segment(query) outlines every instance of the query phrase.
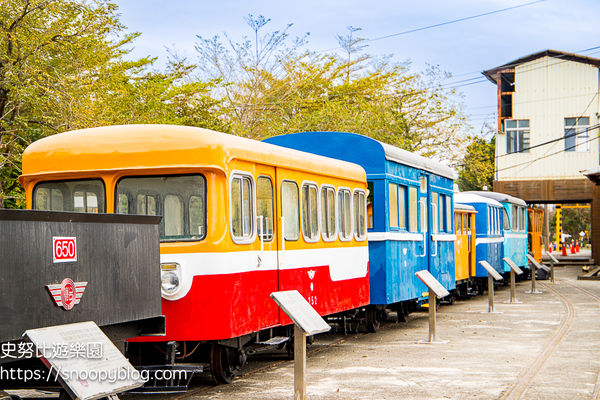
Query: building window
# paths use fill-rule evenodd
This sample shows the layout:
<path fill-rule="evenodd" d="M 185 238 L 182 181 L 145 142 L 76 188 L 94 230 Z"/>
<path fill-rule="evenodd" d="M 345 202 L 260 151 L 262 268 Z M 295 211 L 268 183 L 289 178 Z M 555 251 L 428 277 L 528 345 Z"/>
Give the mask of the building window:
<path fill-rule="evenodd" d="M 529 120 L 505 120 L 505 130 L 507 141 L 507 153 L 525 152 L 529 152 L 530 142 L 530 137 Z"/>
<path fill-rule="evenodd" d="M 589 117 L 579 117 L 577 118 L 565 118 L 565 122 L 564 135 L 565 151 L 572 152 L 589 152 Z"/>

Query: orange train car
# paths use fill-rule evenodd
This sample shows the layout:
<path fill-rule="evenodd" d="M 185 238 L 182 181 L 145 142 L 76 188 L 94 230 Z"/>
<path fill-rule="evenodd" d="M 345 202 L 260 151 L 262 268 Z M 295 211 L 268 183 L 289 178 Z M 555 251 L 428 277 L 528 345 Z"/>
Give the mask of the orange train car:
<path fill-rule="evenodd" d="M 543 210 L 538 208 L 532 207 L 527 207 L 528 223 L 528 251 L 532 253 L 534 257 L 538 262 L 542 262 L 542 254 L 543 242 L 542 238 L 543 222 Z"/>
<path fill-rule="evenodd" d="M 287 325 L 291 322 L 269 297 L 271 292 L 298 289 L 321 315 L 329 315 L 369 305 L 369 285 L 367 223 L 367 185 L 365 170 L 358 165 L 199 128 L 158 125 L 132 125 L 96 128 L 58 134 L 38 141 L 28 147 L 23 156 L 23 174 L 20 179 L 26 191 L 28 208 L 62 211 L 162 215 L 160 252 L 161 264 L 156 266 L 156 273 L 161 274 L 162 288 L 157 288 L 156 296 L 162 296 L 162 310 L 166 318 L 166 336 L 134 338 L 130 343 L 131 356 L 143 364 L 166 363 L 181 362 L 208 362 L 215 381 L 229 383 L 244 365 L 246 350 L 251 344 L 287 336 Z M 121 277 L 136 285 L 140 277 L 130 275 L 126 265 L 121 265 Z M 125 246 L 132 240 L 125 235 L 122 240 Z"/>
<path fill-rule="evenodd" d="M 466 296 L 474 287 L 475 283 L 472 279 L 475 274 L 476 268 L 475 264 L 476 260 L 475 245 L 476 247 L 475 218 L 476 210 L 472 206 L 455 202 L 454 208 L 456 240 L 455 245 L 456 290 L 458 295 L 462 297 Z"/>

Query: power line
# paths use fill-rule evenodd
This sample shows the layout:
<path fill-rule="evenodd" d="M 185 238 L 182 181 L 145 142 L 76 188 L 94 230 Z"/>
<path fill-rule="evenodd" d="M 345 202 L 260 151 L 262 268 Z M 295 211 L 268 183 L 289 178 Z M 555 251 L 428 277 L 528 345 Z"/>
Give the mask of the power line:
<path fill-rule="evenodd" d="M 592 141 L 600 139 L 600 136 L 597 136 L 582 142 L 576 144 L 572 146 L 567 149 L 562 149 L 556 152 L 539 157 L 533 160 L 517 164 L 512 165 L 507 167 L 496 170 L 498 172 L 514 168 L 535 162 L 543 159 L 548 158 L 554 155 L 562 153 L 575 148 L 580 145 L 592 142 Z M 596 125 L 594 129 L 598 128 L 600 125 Z"/>
<path fill-rule="evenodd" d="M 413 29 L 401 32 L 383 36 L 370 39 L 365 40 L 371 42 L 399 36 L 407 34 L 425 30 L 443 26 L 465 21 L 482 17 L 511 10 L 528 6 L 546 1 L 544 0 L 538 0 L 526 3 L 506 8 L 499 9 L 488 12 L 470 16 L 444 22 L 423 27 Z"/>

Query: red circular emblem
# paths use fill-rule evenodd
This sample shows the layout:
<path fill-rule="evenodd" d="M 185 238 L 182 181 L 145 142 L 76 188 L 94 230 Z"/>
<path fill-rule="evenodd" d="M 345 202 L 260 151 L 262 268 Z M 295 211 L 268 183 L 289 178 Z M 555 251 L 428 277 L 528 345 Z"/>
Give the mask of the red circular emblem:
<path fill-rule="evenodd" d="M 72 309 L 75 304 L 76 297 L 75 292 L 75 283 L 69 278 L 65 278 L 61 283 L 61 290 L 60 294 L 63 308 L 66 310 Z"/>

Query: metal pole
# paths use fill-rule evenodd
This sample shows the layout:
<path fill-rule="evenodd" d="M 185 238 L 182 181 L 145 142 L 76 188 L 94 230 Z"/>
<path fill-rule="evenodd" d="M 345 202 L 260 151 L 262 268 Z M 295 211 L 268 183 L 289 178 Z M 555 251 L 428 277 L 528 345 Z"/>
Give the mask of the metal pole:
<path fill-rule="evenodd" d="M 551 271 L 551 284 L 553 284 L 555 283 L 554 266 L 554 262 L 552 257 L 550 257 Z"/>
<path fill-rule="evenodd" d="M 305 374 L 306 368 L 306 334 L 296 325 L 294 325 L 294 400 L 305 400 L 306 396 L 306 378 Z"/>
<path fill-rule="evenodd" d="M 535 265 L 531 265 L 531 293 L 537 293 L 536 284 L 536 269 Z"/>
<path fill-rule="evenodd" d="M 436 341 L 436 296 L 430 290 L 429 295 L 429 336 L 428 340 L 431 344 Z"/>
<path fill-rule="evenodd" d="M 494 281 L 492 276 L 488 274 L 488 297 L 489 301 L 488 308 L 488 312 L 493 313 L 494 311 Z"/>
<path fill-rule="evenodd" d="M 516 303 L 516 292 L 515 273 L 513 269 L 511 267 L 510 274 L 510 303 Z"/>

